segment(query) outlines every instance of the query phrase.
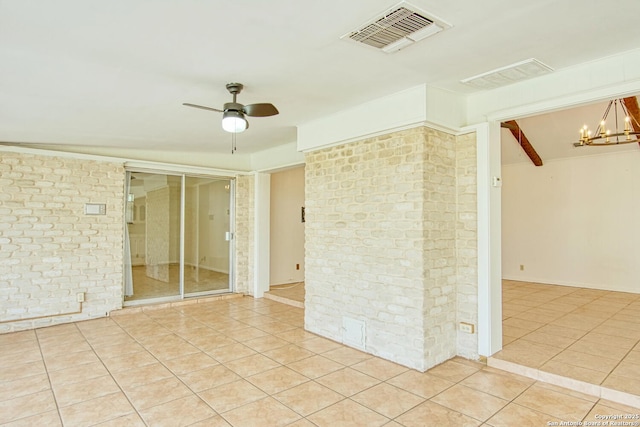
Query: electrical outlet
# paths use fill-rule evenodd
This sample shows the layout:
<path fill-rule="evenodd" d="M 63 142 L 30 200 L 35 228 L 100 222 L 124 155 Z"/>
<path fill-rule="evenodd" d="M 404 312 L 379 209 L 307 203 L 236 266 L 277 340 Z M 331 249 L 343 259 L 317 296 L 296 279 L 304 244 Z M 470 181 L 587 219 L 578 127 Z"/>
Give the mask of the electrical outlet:
<path fill-rule="evenodd" d="M 300 268 L 300 264 L 296 264 L 296 270 L 299 270 Z"/>
<path fill-rule="evenodd" d="M 85 301 L 85 294 L 84 292 L 80 292 L 76 294 L 76 296 L 77 302 L 81 303 Z"/>
<path fill-rule="evenodd" d="M 474 325 L 469 323 L 461 322 L 460 322 L 459 326 L 459 330 L 466 333 L 473 334 L 475 329 Z"/>

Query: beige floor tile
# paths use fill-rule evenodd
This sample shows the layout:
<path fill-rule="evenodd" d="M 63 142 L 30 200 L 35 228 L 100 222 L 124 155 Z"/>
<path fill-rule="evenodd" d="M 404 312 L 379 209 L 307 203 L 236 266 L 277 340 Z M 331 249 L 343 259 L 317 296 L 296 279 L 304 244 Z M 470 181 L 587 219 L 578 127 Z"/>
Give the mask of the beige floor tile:
<path fill-rule="evenodd" d="M 203 352 L 198 351 L 197 353 L 192 353 L 168 360 L 163 361 L 163 364 L 175 374 L 180 375 L 214 366 L 219 364 L 219 362 Z"/>
<path fill-rule="evenodd" d="M 158 363 L 157 358 L 147 351 L 138 351 L 140 352 L 130 353 L 120 356 L 107 358 L 103 358 L 102 361 L 110 372 L 114 373 Z"/>
<path fill-rule="evenodd" d="M 566 348 L 576 342 L 574 339 L 566 337 L 551 334 L 543 332 L 538 330 L 523 336 L 522 339 L 533 342 L 557 347 L 562 349 Z"/>
<path fill-rule="evenodd" d="M 638 340 L 640 339 L 640 328 L 635 327 L 628 329 L 621 329 L 617 327 L 611 326 L 605 326 L 601 325 L 593 329 L 592 332 L 601 334 Z"/>
<path fill-rule="evenodd" d="M 88 350 L 84 351 L 71 353 L 69 355 L 63 356 L 58 355 L 45 358 L 45 363 L 46 367 L 49 372 L 73 367 L 84 364 L 99 362 L 99 359 L 93 350 Z"/>
<path fill-rule="evenodd" d="M 219 415 L 214 416 L 200 421 L 190 425 L 189 427 L 232 427 L 223 417 Z"/>
<path fill-rule="evenodd" d="M 253 427 L 262 427 L 266 426 L 275 427 L 281 427 L 292 423 L 301 418 L 298 414 L 271 397 L 267 397 L 227 412 L 222 415 L 232 426 Z"/>
<path fill-rule="evenodd" d="M 386 360 L 376 357 L 369 359 L 351 366 L 354 369 L 373 377 L 384 381 L 408 371 L 408 368 Z"/>
<path fill-rule="evenodd" d="M 187 426 L 203 420 L 211 418 L 218 414 L 197 396 L 193 395 L 178 399 L 145 409 L 139 412 L 147 425 L 161 427 L 165 426 L 170 427 Z"/>
<path fill-rule="evenodd" d="M 287 367 L 288 367 L 296 371 L 309 378 L 314 379 L 339 370 L 344 368 L 344 365 L 319 355 L 316 355 L 299 361 L 288 364 Z"/>
<path fill-rule="evenodd" d="M 245 380 L 240 380 L 225 384 L 200 392 L 199 396 L 213 408 L 217 413 L 223 413 L 244 405 L 268 397 L 264 392 Z"/>
<path fill-rule="evenodd" d="M 97 355 L 101 358 L 107 358 L 122 357 L 128 354 L 143 351 L 147 351 L 140 344 L 136 342 L 129 343 L 120 345 L 113 345 L 101 347 L 94 349 Z"/>
<path fill-rule="evenodd" d="M 595 423 L 600 422 L 601 424 L 603 420 L 602 415 L 615 415 L 634 414 L 638 414 L 638 408 L 627 408 L 631 411 L 625 411 L 621 412 L 619 409 L 607 406 L 599 402 L 591 409 L 591 410 L 584 419 L 585 422 L 589 421 Z M 615 421 L 639 422 L 639 419 L 626 419 L 623 418 Z M 592 425 L 598 425 L 597 423 Z"/>
<path fill-rule="evenodd" d="M 546 324 L 537 321 L 512 317 L 508 319 L 503 322 L 503 327 L 510 326 L 526 330 L 530 331 L 528 332 L 535 331 Z"/>
<path fill-rule="evenodd" d="M 520 339 L 503 347 L 503 349 L 494 355 L 495 358 L 504 360 L 524 365 L 529 367 L 538 368 L 548 361 L 561 351 L 562 349 Z"/>
<path fill-rule="evenodd" d="M 342 347 L 342 345 L 334 341 L 325 338 L 314 336 L 314 337 L 297 344 L 304 348 L 315 353 L 321 354 L 329 351 L 337 349 Z"/>
<path fill-rule="evenodd" d="M 192 391 L 187 388 L 181 381 L 174 377 L 169 378 L 146 384 L 127 390 L 126 394 L 130 401 L 137 410 L 141 410 L 167 402 L 192 395 Z"/>
<path fill-rule="evenodd" d="M 512 337 L 505 335 L 503 335 L 502 342 L 503 346 L 505 346 L 519 339 L 519 337 Z"/>
<path fill-rule="evenodd" d="M 576 340 L 580 339 L 588 333 L 583 330 L 563 327 L 551 324 L 546 325 L 537 330 L 537 332 L 547 333 L 547 334 L 570 338 Z"/>
<path fill-rule="evenodd" d="M 239 380 L 241 378 L 232 371 L 222 365 L 216 365 L 204 369 L 187 373 L 179 376 L 180 379 L 192 390 L 196 393 L 202 391 L 224 384 Z"/>
<path fill-rule="evenodd" d="M 473 389 L 486 392 L 494 396 L 507 400 L 512 400 L 528 388 L 531 384 L 529 381 L 517 379 L 513 376 L 481 370 L 463 380 L 461 384 Z"/>
<path fill-rule="evenodd" d="M 605 340 L 597 341 L 589 341 L 583 338 L 583 339 L 577 341 L 573 344 L 566 348 L 568 350 L 612 359 L 619 361 L 629 352 L 628 348 L 619 347 L 614 345 L 608 346 L 603 350 L 601 342 L 606 342 Z"/>
<path fill-rule="evenodd" d="M 616 390 L 637 395 L 640 395 L 640 378 L 630 378 L 628 377 L 615 375 L 612 373 L 602 382 L 602 386 Z"/>
<path fill-rule="evenodd" d="M 19 419 L 18 420 L 1 425 L 4 427 L 32 427 L 39 426 L 54 427 L 58 427 L 62 426 L 62 423 L 59 414 L 57 410 L 53 410 Z"/>
<path fill-rule="evenodd" d="M 294 344 L 289 344 L 282 347 L 264 352 L 263 355 L 276 361 L 282 364 L 287 364 L 301 360 L 315 355 L 315 353 L 298 346 Z"/>
<path fill-rule="evenodd" d="M 396 419 L 402 426 L 409 427 L 425 427 L 425 425 L 431 425 L 441 427 L 476 427 L 481 425 L 481 421 L 472 418 L 430 401 L 426 401 L 415 408 L 400 416 Z"/>
<path fill-rule="evenodd" d="M 484 421 L 491 417 L 506 405 L 508 401 L 477 390 L 472 389 L 458 384 L 444 391 L 431 399 L 434 402 L 479 420 Z"/>
<path fill-rule="evenodd" d="M 125 390 L 129 390 L 142 385 L 168 378 L 172 377 L 173 375 L 170 371 L 161 364 L 157 362 L 155 363 L 113 373 L 113 375 L 117 383 Z"/>
<path fill-rule="evenodd" d="M 276 337 L 272 335 L 266 335 L 268 336 L 252 339 L 244 342 L 243 344 L 256 351 L 261 353 L 270 350 L 285 346 L 289 344 L 289 342 L 283 339 Z"/>
<path fill-rule="evenodd" d="M 72 426 L 85 426 L 97 424 L 123 416 L 135 412 L 122 392 L 115 393 L 65 407 L 60 408 L 61 417 L 65 427 Z"/>
<path fill-rule="evenodd" d="M 45 373 L 31 376 L 10 381 L 0 381 L 0 402 L 27 395 L 51 389 L 49 378 Z"/>
<path fill-rule="evenodd" d="M 349 347 L 343 346 L 332 350 L 322 353 L 323 356 L 330 359 L 342 364 L 346 366 L 350 366 L 361 362 L 371 358 L 372 356 L 366 353 L 351 348 Z"/>
<path fill-rule="evenodd" d="M 488 420 L 486 424 L 495 427 L 511 427 L 515 426 L 522 427 L 532 427 L 547 426 L 549 422 L 559 422 L 564 420 L 554 418 L 549 415 L 534 410 L 514 403 L 510 403 Z"/>
<path fill-rule="evenodd" d="M 189 354 L 199 353 L 201 351 L 196 347 L 181 339 L 181 343 L 170 344 L 150 345 L 146 346 L 147 350 L 160 360 L 164 361 L 183 356 Z"/>
<path fill-rule="evenodd" d="M 283 366 L 281 366 L 246 378 L 246 380 L 270 395 L 292 388 L 305 382 L 309 381 L 309 379 L 293 370 Z"/>
<path fill-rule="evenodd" d="M 409 410 L 425 401 L 425 399 L 407 391 L 398 388 L 392 385 L 386 383 L 382 383 L 350 397 L 351 399 L 370 409 L 371 409 L 389 418 L 394 418 Z"/>
<path fill-rule="evenodd" d="M 553 361 L 580 367 L 602 372 L 607 373 L 611 372 L 619 362 L 617 360 L 595 355 L 569 350 L 565 350 L 553 357 L 550 361 Z"/>
<path fill-rule="evenodd" d="M 598 397 L 592 394 L 587 394 L 579 390 L 575 390 L 567 388 L 557 385 L 546 382 L 539 381 L 534 384 L 538 387 L 550 390 L 566 395 L 575 397 L 582 400 L 594 403 L 598 401 Z"/>
<path fill-rule="evenodd" d="M 0 424 L 6 423 L 39 414 L 56 409 L 56 404 L 51 389 L 42 391 L 0 402 Z"/>
<path fill-rule="evenodd" d="M 225 366 L 242 377 L 248 377 L 281 366 L 279 363 L 261 354 L 256 354 L 243 358 L 234 360 L 230 362 L 226 362 Z"/>
<path fill-rule="evenodd" d="M 236 344 L 238 342 L 229 337 L 221 334 L 215 334 L 211 336 L 201 336 L 197 338 L 191 339 L 190 342 L 202 351 L 208 353 L 213 352 L 220 347 L 224 347 Z"/>
<path fill-rule="evenodd" d="M 592 384 L 599 385 L 606 378 L 607 373 L 565 363 L 552 360 L 545 363 L 540 369 L 542 371 L 586 382 Z"/>
<path fill-rule="evenodd" d="M 0 335 L 0 345 L 3 349 L 3 351 L 7 351 L 7 348 L 11 346 L 16 346 L 20 343 L 26 343 L 37 344 L 37 338 L 35 330 L 29 330 L 27 331 L 13 332 Z"/>
<path fill-rule="evenodd" d="M 54 385 L 53 389 L 56 400 L 59 407 L 67 406 L 104 396 L 110 394 L 119 392 L 121 390 L 110 375 L 103 376 L 92 378 L 71 383 L 65 383 L 58 385 Z"/>
<path fill-rule="evenodd" d="M 6 367 L 9 367 L 16 364 L 21 364 L 25 363 L 42 361 L 42 357 L 39 351 L 34 348 L 18 352 L 0 352 L 0 370 Z"/>
<path fill-rule="evenodd" d="M 325 408 L 344 399 L 342 395 L 313 381 L 309 381 L 293 388 L 284 391 L 274 395 L 273 397 L 302 416 L 306 416 Z"/>
<path fill-rule="evenodd" d="M 295 329 L 283 332 L 275 335 L 278 338 L 294 343 L 299 343 L 314 338 L 318 338 L 318 336 L 312 333 L 306 331 L 301 327 Z"/>
<path fill-rule="evenodd" d="M 587 414 L 593 405 L 593 403 L 589 401 L 555 391 L 548 388 L 542 387 L 536 384 L 531 387 L 514 400 L 514 403 L 527 407 L 536 411 L 542 412 L 557 418 L 565 420 L 574 420 L 579 421 Z"/>
<path fill-rule="evenodd" d="M 430 398 L 454 385 L 455 383 L 427 373 L 421 373 L 416 371 L 410 370 L 387 381 L 389 383 L 401 389 L 408 390 L 415 394 L 424 398 Z"/>
<path fill-rule="evenodd" d="M 269 323 L 263 323 L 256 326 L 260 329 L 270 334 L 276 334 L 291 330 L 296 328 L 296 326 L 287 323 L 279 322 L 271 322 Z"/>
<path fill-rule="evenodd" d="M 109 373 L 100 361 L 96 361 L 76 366 L 55 371 L 49 372 L 49 376 L 53 387 L 58 387 L 63 385 L 70 384 L 108 375 Z"/>
<path fill-rule="evenodd" d="M 13 341 L 8 339 L 0 340 L 0 348 L 2 348 L 2 354 L 7 356 L 13 354 L 18 353 L 22 353 L 33 352 L 36 356 L 37 359 L 41 359 L 40 348 L 38 342 L 34 337 L 30 339 L 19 340 Z M 16 333 L 6 334 L 7 335 L 12 335 Z M 0 333 L 0 338 L 4 337 Z"/>
<path fill-rule="evenodd" d="M 640 364 L 633 363 L 626 360 L 620 363 L 611 373 L 612 375 L 638 379 L 640 380 Z"/>
<path fill-rule="evenodd" d="M 638 350 L 634 350 L 627 353 L 622 360 L 623 363 L 629 363 L 637 365 L 640 365 L 640 351 Z"/>
<path fill-rule="evenodd" d="M 29 377 L 35 375 L 39 375 L 46 374 L 45 366 L 42 360 L 24 363 L 20 363 L 5 367 L 0 370 L 0 381 L 11 381 Z"/>
<path fill-rule="evenodd" d="M 608 408 L 613 409 L 613 412 L 608 413 L 622 413 L 633 414 L 637 412 L 639 408 L 630 406 L 604 399 L 599 399 L 597 403 Z"/>
<path fill-rule="evenodd" d="M 288 425 L 287 427 L 315 427 L 317 426 L 306 419 L 301 419 L 297 421 Z"/>
<path fill-rule="evenodd" d="M 380 383 L 380 380 L 378 380 L 353 369 L 349 368 L 345 368 L 316 379 L 317 382 L 347 397 L 353 395 Z"/>
<path fill-rule="evenodd" d="M 515 338 L 520 338 L 527 335 L 532 332 L 531 330 L 517 327 L 515 326 L 504 325 L 503 328 L 503 334 L 510 337 Z"/>
<path fill-rule="evenodd" d="M 104 336 L 99 335 L 95 337 L 86 339 L 92 348 L 96 349 L 101 347 L 117 345 L 124 345 L 132 343 L 136 341 L 130 335 L 123 331 L 118 332 L 120 333 Z"/>
<path fill-rule="evenodd" d="M 60 335 L 75 334 L 79 333 L 80 331 L 75 323 L 67 323 L 59 325 L 52 326 L 48 326 L 45 328 L 41 328 L 36 330 L 36 334 L 39 340 L 45 339 L 49 337 L 56 337 Z"/>
<path fill-rule="evenodd" d="M 96 425 L 96 427 L 146 427 L 144 422 L 137 413 L 133 413 L 112 419 Z"/>
<path fill-rule="evenodd" d="M 480 367 L 461 363 L 453 360 L 449 360 L 430 369 L 427 372 L 432 375 L 454 382 L 458 382 L 478 371 Z"/>
<path fill-rule="evenodd" d="M 317 412 L 307 417 L 308 419 L 319 427 L 331 427 L 335 426 L 348 427 L 352 427 L 369 426 L 367 427 L 381 426 L 387 423 L 389 419 L 349 399 L 345 399 L 327 408 Z"/>
<path fill-rule="evenodd" d="M 233 339 L 239 342 L 243 342 L 249 340 L 269 335 L 267 333 L 257 328 L 253 327 L 248 327 L 246 328 L 234 331 L 233 335 Z"/>

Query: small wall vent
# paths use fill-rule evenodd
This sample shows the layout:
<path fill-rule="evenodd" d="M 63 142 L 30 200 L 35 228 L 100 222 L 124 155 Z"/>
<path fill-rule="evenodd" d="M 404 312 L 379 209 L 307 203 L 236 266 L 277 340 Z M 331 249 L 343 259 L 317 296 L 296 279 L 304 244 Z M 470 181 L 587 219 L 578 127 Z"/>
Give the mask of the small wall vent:
<path fill-rule="evenodd" d="M 368 22 L 357 29 L 341 37 L 376 48 L 388 53 L 394 52 L 452 26 L 419 10 L 408 3 L 402 2 L 380 16 Z"/>

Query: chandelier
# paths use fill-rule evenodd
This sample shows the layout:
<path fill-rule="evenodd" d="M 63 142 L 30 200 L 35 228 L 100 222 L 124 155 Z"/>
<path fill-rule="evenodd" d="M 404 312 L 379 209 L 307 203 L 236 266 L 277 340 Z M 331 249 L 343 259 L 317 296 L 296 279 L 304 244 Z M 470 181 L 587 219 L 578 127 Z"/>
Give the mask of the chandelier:
<path fill-rule="evenodd" d="M 614 99 L 609 102 L 602 118 L 594 133 L 590 130 L 586 124 L 580 129 L 580 140 L 572 145 L 577 147 L 586 146 L 601 146 L 625 144 L 638 141 L 638 139 L 632 137 L 640 134 L 636 129 L 640 129 L 640 125 L 636 117 L 629 114 L 623 99 Z M 613 105 L 613 133 L 611 128 L 607 128 L 607 120 Z M 619 116 L 618 106 L 620 106 L 621 113 Z M 621 130 L 621 122 L 623 122 L 623 130 Z M 621 120 L 620 121 L 620 117 L 625 117 Z"/>

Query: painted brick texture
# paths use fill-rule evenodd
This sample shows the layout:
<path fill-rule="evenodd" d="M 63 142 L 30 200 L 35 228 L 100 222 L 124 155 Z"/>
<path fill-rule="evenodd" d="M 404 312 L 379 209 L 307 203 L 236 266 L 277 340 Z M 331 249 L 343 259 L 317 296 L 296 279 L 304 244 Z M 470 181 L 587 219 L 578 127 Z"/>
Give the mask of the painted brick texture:
<path fill-rule="evenodd" d="M 114 309 L 120 308 L 122 303 L 123 226 L 124 170 L 121 164 L 6 152 L 0 152 L 0 270 L 0 333 L 101 316 Z M 79 310 L 75 295 L 79 292 L 86 292 L 86 300 L 81 314 L 56 316 L 33 320 L 15 321 L 11 320 L 55 315 Z M 85 203 L 106 203 L 106 215 L 84 215 Z"/>
<path fill-rule="evenodd" d="M 235 243 L 236 249 L 236 285 L 234 292 L 249 294 L 253 294 L 254 266 L 254 230 L 255 208 L 254 195 L 255 179 L 253 175 L 239 175 L 236 181 L 236 239 Z"/>
<path fill-rule="evenodd" d="M 458 194 L 461 182 L 457 175 L 461 169 L 457 163 L 457 145 L 455 136 L 424 127 L 420 127 L 306 154 L 306 276 L 305 327 L 311 331 L 339 341 L 343 340 L 342 317 L 364 321 L 366 325 L 366 351 L 423 371 L 457 354 L 458 282 L 461 271 L 458 262 L 459 227 Z M 472 279 L 468 278 L 468 292 L 473 288 Z"/>

